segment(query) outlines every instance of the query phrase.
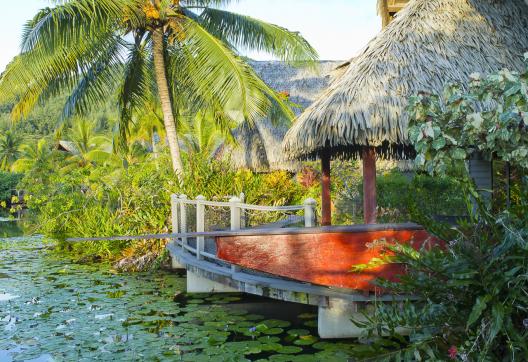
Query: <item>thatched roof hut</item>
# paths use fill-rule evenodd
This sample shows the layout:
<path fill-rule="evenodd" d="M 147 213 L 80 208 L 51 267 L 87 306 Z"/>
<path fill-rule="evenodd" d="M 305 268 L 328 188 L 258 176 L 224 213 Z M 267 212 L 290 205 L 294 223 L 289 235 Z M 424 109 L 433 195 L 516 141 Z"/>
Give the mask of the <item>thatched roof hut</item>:
<path fill-rule="evenodd" d="M 286 160 L 282 151 L 282 142 L 289 127 L 283 124 L 274 124 L 271 120 L 271 116 L 255 123 L 255 127 L 250 127 L 245 123 L 234 131 L 233 135 L 237 142 L 236 146 L 225 144 L 221 145 L 215 153 L 216 157 L 229 160 L 234 168 L 247 168 L 259 172 L 266 172 L 281 169 L 292 171 L 298 170 L 300 164 L 296 161 Z M 293 67 L 278 61 L 252 61 L 250 63 L 260 77 L 271 87 L 277 91 L 287 93 L 290 101 L 299 106 L 295 110 L 298 115 L 311 104 L 323 90 L 327 88 L 330 83 L 332 72 L 341 62 L 337 61 L 321 61 L 315 69 Z"/>
<path fill-rule="evenodd" d="M 77 147 L 74 142 L 63 140 L 59 140 L 56 146 L 57 150 L 72 154 L 78 154 L 79 152 L 78 148 Z"/>
<path fill-rule="evenodd" d="M 408 118 L 405 111 L 409 96 L 421 91 L 440 92 L 448 82 L 465 83 L 473 72 L 487 73 L 494 72 L 506 67 L 512 69 L 523 69 L 523 53 L 528 50 L 528 5 L 522 0 L 411 0 L 379 35 L 371 41 L 362 53 L 351 61 L 346 70 L 297 120 L 286 136 L 283 149 L 288 158 L 295 159 L 313 159 L 328 151 L 335 157 L 358 157 L 363 148 L 369 146 L 375 147 L 378 158 L 394 158 L 399 159 L 412 157 L 413 149 L 407 143 L 407 132 Z"/>
<path fill-rule="evenodd" d="M 232 132 L 236 143 L 235 145 L 224 143 L 215 151 L 215 157 L 227 160 L 234 169 L 246 168 L 256 172 L 266 172 L 278 170 L 296 171 L 298 167 L 298 161 L 285 160 L 281 152 L 281 145 L 288 128 L 283 125 L 273 125 L 269 118 L 257 122 L 252 128 L 247 124 L 243 124 Z"/>

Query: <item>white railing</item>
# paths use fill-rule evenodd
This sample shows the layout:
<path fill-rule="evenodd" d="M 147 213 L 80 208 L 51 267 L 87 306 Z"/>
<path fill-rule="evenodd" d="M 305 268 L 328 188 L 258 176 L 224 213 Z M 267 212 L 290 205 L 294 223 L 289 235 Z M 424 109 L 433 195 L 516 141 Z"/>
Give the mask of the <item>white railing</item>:
<path fill-rule="evenodd" d="M 171 196 L 171 206 L 172 232 L 176 234 L 201 233 L 212 230 L 206 230 L 206 208 L 213 208 L 220 209 L 226 212 L 225 219 L 227 219 L 227 210 L 229 213 L 229 224 L 225 227 L 232 231 L 238 231 L 248 228 L 249 212 L 276 213 L 290 215 L 289 220 L 280 220 L 270 224 L 258 225 L 257 228 L 262 229 L 287 226 L 296 223 L 303 223 L 305 227 L 316 227 L 316 201 L 313 199 L 307 199 L 303 205 L 283 206 L 265 206 L 248 204 L 244 203 L 244 193 L 237 197 L 233 197 L 227 202 L 208 201 L 204 196 L 199 196 L 194 199 L 190 199 L 185 195 L 177 195 L 175 194 Z M 175 244 L 181 247 L 183 251 L 188 252 L 196 256 L 197 260 L 205 258 L 217 260 L 216 255 L 209 253 L 205 250 L 205 236 L 197 236 L 195 246 L 190 245 L 189 239 L 186 235 L 173 240 Z M 195 223 L 189 223 L 189 216 L 195 217 Z"/>

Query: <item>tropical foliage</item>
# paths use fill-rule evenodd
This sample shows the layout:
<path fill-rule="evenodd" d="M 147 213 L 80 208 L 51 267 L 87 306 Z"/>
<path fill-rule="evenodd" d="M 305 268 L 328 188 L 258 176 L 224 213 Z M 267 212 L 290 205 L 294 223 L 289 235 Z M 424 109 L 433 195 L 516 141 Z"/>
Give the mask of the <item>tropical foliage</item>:
<path fill-rule="evenodd" d="M 11 200 L 12 195 L 23 175 L 21 174 L 17 174 L 9 172 L 1 171 L 0 169 L 0 205 L 6 207 Z"/>
<path fill-rule="evenodd" d="M 159 102 L 174 169 L 181 175 L 183 170 L 176 125 L 180 115 L 206 109 L 214 113 L 216 122 L 220 124 L 247 121 L 251 123 L 264 116 L 275 104 L 290 117 L 294 114 L 280 97 L 259 78 L 254 71 L 236 52 L 236 47 L 266 51 L 285 61 L 310 61 L 316 59 L 316 53 L 299 34 L 249 17 L 236 14 L 217 8 L 231 1 L 187 0 L 71 0 L 42 10 L 26 25 L 22 42 L 22 52 L 8 67 L 0 79 L 0 102 L 15 102 L 12 113 L 15 119 L 28 115 L 37 103 L 46 101 L 61 92 L 68 92 L 68 97 L 63 109 L 63 119 L 76 114 L 85 115 L 89 109 L 105 102 L 115 91 L 115 84 L 119 85 L 117 91 L 120 114 L 120 134 L 123 139 L 127 136 L 132 116 L 138 110 L 153 102 Z"/>
<path fill-rule="evenodd" d="M 506 70 L 484 78 L 478 74 L 473 75 L 467 93 L 461 85 L 451 85 L 447 87 L 443 96 L 422 94 L 410 99 L 410 108 L 411 126 L 409 130 L 410 141 L 415 144 L 417 152 L 416 164 L 432 174 L 444 174 L 449 168 L 462 167 L 466 158 L 474 156 L 482 156 L 489 160 L 493 158 L 508 162 L 513 166 L 528 168 L 528 52 L 525 57 L 527 62 L 526 72 L 520 74 Z"/>
<path fill-rule="evenodd" d="M 517 178 L 512 180 L 518 196 L 503 204 L 481 196 L 467 172 L 458 178 L 459 188 L 465 192 L 469 217 L 460 220 L 455 226 L 439 224 L 430 220 L 423 224 L 435 235 L 448 243 L 435 246 L 428 244 L 419 250 L 387 240 L 379 242 L 386 252 L 382 258 L 374 259 L 368 264 L 355 266 L 353 270 L 363 270 L 389 262 L 398 262 L 406 265 L 408 273 L 397 282 L 379 281 L 379 285 L 397 296 L 413 295 L 416 299 L 400 303 L 378 305 L 374 314 L 359 324 L 373 333 L 389 335 L 400 341 L 396 350 L 381 357 L 389 362 L 403 359 L 481 361 L 515 361 L 528 359 L 528 261 L 528 182 L 525 156 L 522 150 L 526 141 L 525 116 L 528 95 L 526 91 L 526 74 L 519 75 L 506 70 L 482 80 L 475 76 L 470 90 L 464 93 L 459 86 L 449 86 L 446 94 L 450 96 L 444 105 L 436 95 L 421 95 L 413 99 L 411 108 L 412 124 L 410 134 L 418 153 L 418 163 L 431 173 L 444 174 L 475 152 L 508 161 L 517 167 Z M 481 111 L 475 106 L 476 101 L 487 102 L 491 107 Z M 399 335 L 403 326 L 410 334 L 410 340 L 406 340 Z"/>
<path fill-rule="evenodd" d="M 8 170 L 14 162 L 19 156 L 21 152 L 22 140 L 22 135 L 18 134 L 11 131 L 7 131 L 2 135 L 0 135 L 0 170 Z"/>

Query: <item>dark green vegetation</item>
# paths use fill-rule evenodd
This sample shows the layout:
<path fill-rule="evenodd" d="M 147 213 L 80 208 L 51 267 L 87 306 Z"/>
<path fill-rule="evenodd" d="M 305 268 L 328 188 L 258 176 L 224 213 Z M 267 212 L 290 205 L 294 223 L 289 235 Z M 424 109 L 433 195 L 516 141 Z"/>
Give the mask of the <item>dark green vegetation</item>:
<path fill-rule="evenodd" d="M 8 203 L 10 203 L 13 191 L 17 188 L 18 184 L 22 178 L 23 175 L 19 174 L 2 171 L 0 169 L 0 204 L 6 207 Z"/>
<path fill-rule="evenodd" d="M 373 354 L 375 347 L 358 344 L 354 341 L 320 341 L 316 336 L 316 317 L 311 307 L 288 306 L 260 298 L 250 298 L 236 294 L 207 295 L 201 294 L 185 295 L 185 279 L 175 274 L 162 272 L 129 274 L 121 275 L 110 272 L 107 265 L 85 265 L 71 264 L 69 260 L 53 258 L 39 239 L 0 239 L 0 327 L 2 331 L 0 342 L 0 360 L 22 361 L 48 355 L 56 360 L 77 361 L 100 360 L 129 361 L 258 361 L 307 362 L 314 361 L 337 362 Z"/>
<path fill-rule="evenodd" d="M 410 341 L 402 342 L 399 350 L 381 357 L 388 361 L 398 361 L 402 359 L 482 361 L 528 361 L 528 178 L 526 174 L 528 155 L 526 151 L 528 117 L 528 70 L 522 74 L 505 71 L 482 79 L 476 75 L 469 92 L 463 92 L 459 86 L 448 87 L 445 98 L 422 95 L 413 100 L 411 111 L 413 118 L 410 132 L 418 152 L 417 163 L 434 175 L 447 175 L 470 154 L 478 154 L 499 164 L 502 170 L 507 162 L 510 168 L 510 180 L 495 182 L 499 189 L 494 190 L 492 197 L 479 193 L 468 174 L 457 175 L 459 188 L 466 194 L 469 218 L 452 228 L 424 218 L 424 225 L 441 239 L 448 241 L 445 248 L 436 247 L 419 251 L 387 241 L 383 243 L 389 253 L 381 260 L 372 260 L 370 266 L 386 262 L 399 262 L 408 265 L 408 274 L 398 283 L 379 282 L 393 293 L 405 295 L 412 294 L 420 298 L 418 302 L 408 302 L 402 307 L 379 305 L 374 316 L 365 325 L 371 332 L 384 331 L 395 338 L 401 338 L 395 331 L 396 326 L 403 326 L 411 330 Z M 487 107 L 477 109 L 474 103 L 480 100 L 489 102 Z M 507 181 L 510 183 L 508 191 L 503 189 Z M 355 266 L 362 270 L 369 265 Z"/>

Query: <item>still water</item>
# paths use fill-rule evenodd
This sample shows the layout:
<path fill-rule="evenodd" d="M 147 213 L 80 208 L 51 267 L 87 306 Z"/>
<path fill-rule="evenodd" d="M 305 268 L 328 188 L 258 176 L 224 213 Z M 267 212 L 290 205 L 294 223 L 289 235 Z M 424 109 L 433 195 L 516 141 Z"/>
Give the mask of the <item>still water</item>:
<path fill-rule="evenodd" d="M 185 294 L 185 276 L 169 272 L 159 272 L 132 274 L 117 274 L 106 264 L 90 265 L 74 264 L 49 252 L 50 244 L 44 244 L 40 238 L 16 237 L 3 238 L 0 231 L 0 362 L 23 361 L 85 361 L 102 360 L 125 361 L 339 361 L 355 360 L 369 354 L 369 347 L 353 341 L 320 341 L 316 336 L 316 310 L 311 307 L 284 303 L 238 294 Z M 13 223 L 9 230 L 9 235 L 17 234 Z"/>

